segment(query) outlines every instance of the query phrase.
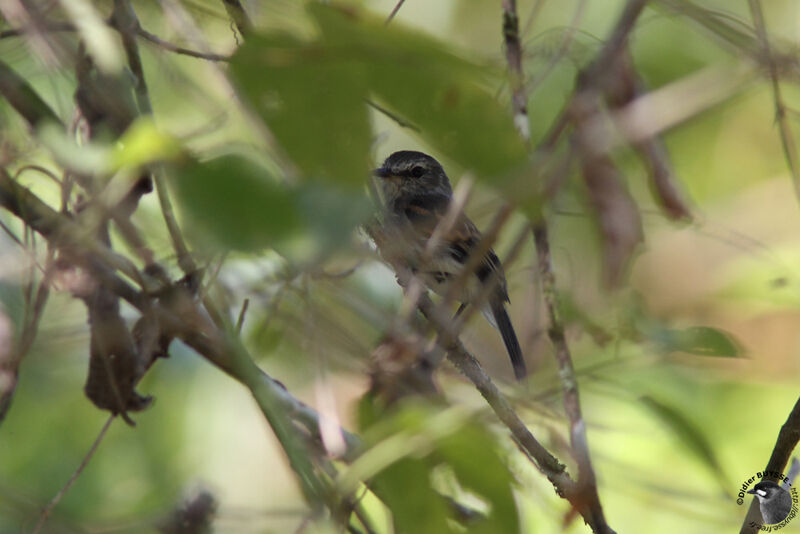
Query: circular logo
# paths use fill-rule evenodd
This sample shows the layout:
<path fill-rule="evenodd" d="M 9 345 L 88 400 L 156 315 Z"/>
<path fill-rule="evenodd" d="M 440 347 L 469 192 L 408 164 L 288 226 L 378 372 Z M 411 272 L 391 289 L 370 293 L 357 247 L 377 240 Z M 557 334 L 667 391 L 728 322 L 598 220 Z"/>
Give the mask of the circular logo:
<path fill-rule="evenodd" d="M 742 505 L 748 493 L 757 498 L 762 519 L 761 523 L 751 522 L 749 526 L 764 531 L 775 531 L 785 526 L 798 514 L 798 491 L 790 482 L 788 477 L 781 473 L 769 471 L 757 473 L 742 483 L 736 499 L 737 505 Z M 760 480 L 765 477 L 768 480 Z"/>

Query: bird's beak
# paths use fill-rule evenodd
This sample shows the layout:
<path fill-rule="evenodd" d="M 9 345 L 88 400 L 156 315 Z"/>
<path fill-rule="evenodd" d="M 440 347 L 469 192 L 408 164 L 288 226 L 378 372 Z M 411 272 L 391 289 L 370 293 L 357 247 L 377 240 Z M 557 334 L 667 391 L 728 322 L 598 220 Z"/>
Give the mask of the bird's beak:
<path fill-rule="evenodd" d="M 756 490 L 752 489 L 751 490 L 747 490 L 746 493 L 751 494 L 755 494 L 757 493 Z"/>
<path fill-rule="evenodd" d="M 388 169 L 384 167 L 381 167 L 374 170 L 373 173 L 374 176 L 382 178 L 387 178 L 392 175 L 391 174 Z"/>

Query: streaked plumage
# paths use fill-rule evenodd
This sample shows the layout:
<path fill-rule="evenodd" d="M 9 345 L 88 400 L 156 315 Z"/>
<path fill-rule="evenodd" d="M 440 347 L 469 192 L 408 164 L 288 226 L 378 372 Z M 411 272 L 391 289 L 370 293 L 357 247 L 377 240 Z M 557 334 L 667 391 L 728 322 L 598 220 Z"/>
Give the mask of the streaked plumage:
<path fill-rule="evenodd" d="M 452 190 L 448 177 L 440 164 L 432 157 L 417 151 L 401 151 L 391 154 L 374 173 L 380 180 L 387 208 L 387 223 L 395 231 L 391 234 L 398 242 L 392 244 L 394 254 L 402 257 L 402 261 L 433 291 L 441 295 L 446 295 L 453 280 L 457 278 L 481 239 L 479 230 L 466 215 L 462 214 L 434 252 L 429 261 L 424 261 L 424 250 L 429 239 L 447 212 L 452 198 Z M 463 303 L 475 302 L 484 284 L 496 278 L 497 282 L 486 303 L 485 313 L 500 331 L 518 380 L 524 378 L 526 371 L 521 349 L 505 307 L 509 300 L 503 268 L 494 251 L 489 250 L 455 297 Z"/>

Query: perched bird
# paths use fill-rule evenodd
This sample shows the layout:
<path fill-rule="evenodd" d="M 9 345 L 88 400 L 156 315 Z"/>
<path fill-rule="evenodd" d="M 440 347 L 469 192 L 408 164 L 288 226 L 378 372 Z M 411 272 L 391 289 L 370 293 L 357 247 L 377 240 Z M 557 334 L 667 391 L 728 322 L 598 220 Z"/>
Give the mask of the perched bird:
<path fill-rule="evenodd" d="M 770 525 L 779 523 L 785 519 L 791 511 L 792 505 L 792 499 L 790 493 L 775 482 L 770 480 L 765 480 L 756 484 L 752 489 L 746 492 L 755 495 L 758 500 L 763 521 L 765 525 Z"/>
<path fill-rule="evenodd" d="M 448 210 L 452 197 L 452 188 L 444 169 L 433 157 L 417 151 L 399 151 L 390 155 L 374 173 L 379 179 L 386 206 L 386 224 L 392 231 L 394 256 L 398 258 L 433 291 L 443 296 L 447 294 L 452 284 L 459 276 L 481 238 L 480 232 L 469 218 L 462 214 L 450 230 L 443 236 L 439 245 L 428 257 L 424 253 L 427 242 Z M 481 259 L 474 273 L 470 273 L 454 297 L 464 305 L 474 303 L 485 284 L 493 283 L 494 287 L 482 307 L 485 315 L 499 330 L 511 360 L 516 379 L 523 379 L 527 373 L 521 349 L 505 306 L 509 300 L 503 268 L 496 254 L 490 248 Z"/>

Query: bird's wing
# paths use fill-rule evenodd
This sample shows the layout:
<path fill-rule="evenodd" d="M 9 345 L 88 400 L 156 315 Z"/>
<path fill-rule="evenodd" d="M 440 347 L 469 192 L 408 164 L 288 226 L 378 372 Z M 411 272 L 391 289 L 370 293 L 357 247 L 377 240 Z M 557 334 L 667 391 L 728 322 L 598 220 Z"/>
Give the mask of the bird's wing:
<path fill-rule="evenodd" d="M 440 282 L 458 273 L 469 260 L 470 256 L 481 239 L 481 233 L 468 217 L 462 214 L 457 222 L 443 239 L 441 249 L 445 254 L 435 254 L 431 265 L 424 269 L 441 278 Z M 412 197 L 402 210 L 411 227 L 411 231 L 417 247 L 421 251 L 449 209 L 450 196 L 426 194 Z M 475 270 L 476 276 L 483 282 L 494 276 L 498 277 L 497 285 L 500 296 L 504 301 L 508 301 L 505 281 L 502 266 L 494 251 L 490 249 L 483 257 Z"/>

